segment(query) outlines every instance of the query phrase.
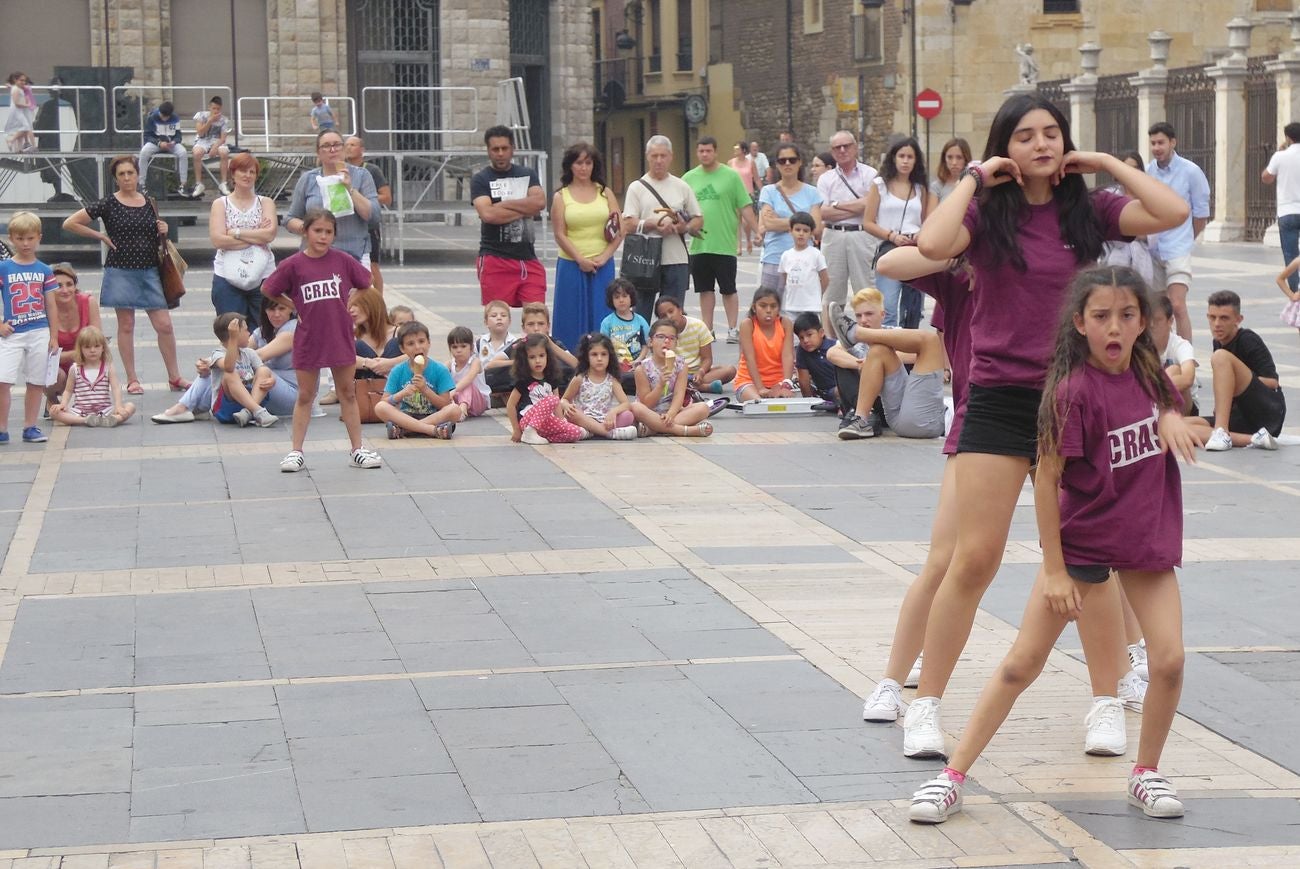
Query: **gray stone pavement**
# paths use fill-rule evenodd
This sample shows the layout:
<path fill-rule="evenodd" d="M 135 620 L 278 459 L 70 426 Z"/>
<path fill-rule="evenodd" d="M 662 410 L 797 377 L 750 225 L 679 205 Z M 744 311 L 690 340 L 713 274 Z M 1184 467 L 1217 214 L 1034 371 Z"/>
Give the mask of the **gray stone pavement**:
<path fill-rule="evenodd" d="M 840 663 L 871 673 L 824 628 L 806 634 L 836 653 L 832 662 L 764 614 L 767 606 L 798 612 L 844 576 L 904 577 L 921 562 L 943 460 L 932 442 L 837 442 L 832 417 L 744 419 L 724 412 L 710 440 L 536 448 L 512 445 L 496 416 L 462 424 L 451 443 L 383 441 L 381 427 L 366 430 L 386 467 L 365 474 L 345 467 L 341 427 L 333 416 L 312 422 L 306 474 L 277 473 L 288 432 L 209 425 L 154 426 L 147 417 L 172 402 L 146 326 L 136 333 L 148 388 L 139 418 L 115 430 L 59 430 L 47 446 L 11 444 L 0 454 L 0 597 L 0 691 L 0 869 L 38 849 L 587 817 L 840 804 L 845 811 L 903 797 L 936 765 L 902 759 L 897 728 L 861 725 L 861 679 L 844 678 Z M 1292 724 L 1300 715 L 1295 616 L 1300 598 L 1300 554 L 1290 520 L 1300 503 L 1300 447 L 1269 453 L 1238 449 L 1184 470 L 1188 552 L 1183 581 L 1189 668 L 1181 714 L 1220 742 L 1290 772 L 1300 772 Z M 1116 865 L 1086 855 L 1163 851 L 1173 865 L 1200 865 L 1197 849 L 1298 846 L 1296 790 L 1263 795 L 1244 782 L 1196 795 L 1186 823 L 1156 824 L 1131 813 L 1109 788 L 1022 789 L 1060 815 L 1049 824 L 1023 806 L 984 820 L 1002 843 L 1029 841 L 1024 858 L 1003 857 L 977 825 L 949 827 L 942 847 L 877 809 L 900 843 L 894 857 L 947 866 L 968 860 Z M 1276 251 L 1242 245 L 1199 248 L 1194 311 L 1211 289 L 1234 288 L 1246 298 L 1247 323 L 1266 337 L 1288 388 L 1300 373 L 1300 336 L 1277 322 Z M 392 298 L 412 302 L 434 329 L 438 356 L 448 324 L 482 324 L 470 267 L 386 268 Z M 1032 554 L 1009 560 L 983 605 L 987 616 L 1015 625 L 1034 569 Z M 206 354 L 213 339 L 200 270 L 176 320 L 183 360 Z M 843 639 L 878 665 L 897 601 L 881 602 L 881 613 Z M 1031 548 L 1037 534 L 1027 491 L 1011 531 L 1012 544 Z M 1006 798 L 991 770 L 984 788 L 977 769 L 973 815 Z M 726 859 L 743 866 L 722 828 L 700 821 Z M 802 865 L 761 834 L 768 865 Z M 730 865 L 685 856 L 689 848 L 661 827 L 683 865 Z M 977 692 L 988 663 L 981 651 L 961 690 Z M 746 576 L 780 585 L 766 598 L 743 584 Z M 756 283 L 757 258 L 742 258 L 742 284 Z M 1196 318 L 1198 355 L 1209 357 L 1208 334 Z M 1069 631 L 1058 647 L 1077 659 L 1078 638 Z M 845 606 L 871 609 L 871 599 L 856 590 Z M 491 855 L 491 865 L 534 865 Z M 837 835 L 857 829 L 840 815 Z"/>

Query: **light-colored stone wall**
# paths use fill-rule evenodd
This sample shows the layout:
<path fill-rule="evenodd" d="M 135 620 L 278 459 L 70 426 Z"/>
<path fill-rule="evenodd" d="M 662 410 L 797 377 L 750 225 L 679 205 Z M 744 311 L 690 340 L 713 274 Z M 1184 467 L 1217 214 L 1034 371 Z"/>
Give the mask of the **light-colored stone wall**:
<path fill-rule="evenodd" d="M 108 18 L 114 28 L 111 38 L 111 61 L 113 65 L 134 67 L 135 77 L 130 84 L 145 86 L 164 86 L 172 83 L 170 0 L 88 0 L 90 8 L 91 32 L 91 63 L 103 65 L 107 57 L 104 32 L 101 24 L 105 19 L 105 2 L 109 3 Z"/>
<path fill-rule="evenodd" d="M 309 94 L 318 90 L 328 97 L 348 95 L 347 21 L 345 0 L 267 0 L 267 14 L 270 96 L 295 97 L 294 101 L 271 101 L 270 124 L 273 131 L 284 133 L 301 129 L 303 134 L 299 138 L 271 140 L 273 150 L 308 146 L 312 140 L 308 115 L 311 108 Z M 349 130 L 347 102 L 334 100 L 333 105 L 343 131 Z"/>
<path fill-rule="evenodd" d="M 473 87 L 477 93 L 477 134 L 444 135 L 444 147 L 482 147 L 482 131 L 496 122 L 498 82 L 510 77 L 508 10 L 508 0 L 441 0 L 440 36 L 441 40 L 441 84 L 447 87 Z M 443 128 L 469 128 L 475 125 L 469 97 L 454 96 L 444 102 Z"/>
<path fill-rule="evenodd" d="M 918 88 L 931 87 L 943 94 L 944 113 L 932 123 L 932 136 L 940 141 L 952 135 L 966 136 L 976 151 L 982 149 L 988 126 L 1003 98 L 1002 92 L 1018 81 L 1017 43 L 1032 43 L 1043 81 L 1072 77 L 1080 73 L 1078 46 L 1091 40 L 1102 46 L 1099 76 L 1136 71 L 1152 66 L 1146 34 L 1161 28 L 1172 37 L 1168 66 L 1172 68 L 1207 63 L 1227 52 L 1226 22 L 1242 13 L 1256 24 L 1251 40 L 1250 55 L 1272 54 L 1291 48 L 1286 12 L 1251 13 L 1255 4 L 1232 0 L 1148 0 L 1139 4 L 1126 0 L 1104 0 L 1082 3 L 1082 14 L 1049 15 L 1025 11 L 1042 5 L 1021 0 L 980 0 L 970 5 L 953 7 L 948 0 L 918 0 Z M 897 71 L 900 92 L 911 94 L 908 31 L 903 29 Z M 902 99 L 894 115 L 894 128 L 902 131 L 910 125 L 911 105 Z"/>
<path fill-rule="evenodd" d="M 552 105 L 549 150 L 553 162 L 558 160 L 567 146 L 579 140 L 592 141 L 594 134 L 594 118 L 592 112 L 595 97 L 593 72 L 594 54 L 591 12 L 588 0 L 561 0 L 552 4 L 550 27 L 550 101 Z M 552 177 L 558 178 L 558 170 L 552 170 Z"/>

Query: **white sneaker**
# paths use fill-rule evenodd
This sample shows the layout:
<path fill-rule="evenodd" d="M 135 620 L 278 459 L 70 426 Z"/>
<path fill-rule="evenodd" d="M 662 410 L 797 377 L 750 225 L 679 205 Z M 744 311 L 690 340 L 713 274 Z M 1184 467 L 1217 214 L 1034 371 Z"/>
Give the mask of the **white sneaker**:
<path fill-rule="evenodd" d="M 863 711 L 863 717 L 864 721 L 883 722 L 895 722 L 900 714 L 906 712 L 906 706 L 901 699 L 901 689 L 897 682 L 891 679 L 886 678 L 881 680 L 864 704 Z"/>
<path fill-rule="evenodd" d="M 1127 647 L 1132 671 L 1136 673 L 1142 681 L 1149 681 L 1149 669 L 1146 648 L 1143 641 Z"/>
<path fill-rule="evenodd" d="M 363 447 L 352 451 L 350 458 L 350 466 L 361 469 L 376 469 L 382 467 L 382 458 L 375 452 Z"/>
<path fill-rule="evenodd" d="M 739 338 L 739 327 L 729 327 L 727 330 L 726 343 L 731 344 L 738 344 Z"/>
<path fill-rule="evenodd" d="M 1266 428 L 1262 428 L 1251 436 L 1250 445 L 1255 448 L 1267 450 L 1277 450 L 1279 445 L 1276 439 L 1268 432 Z"/>
<path fill-rule="evenodd" d="M 280 461 L 280 470 L 284 473 L 294 473 L 305 469 L 305 458 L 302 452 L 297 450 L 292 450 Z"/>
<path fill-rule="evenodd" d="M 617 427 L 610 432 L 609 437 L 614 440 L 635 440 L 637 437 L 637 429 L 635 425 Z"/>
<path fill-rule="evenodd" d="M 928 782 L 914 793 L 909 811 L 909 817 L 912 822 L 931 824 L 943 823 L 951 813 L 960 811 L 962 807 L 961 785 L 941 773 L 938 777 Z"/>
<path fill-rule="evenodd" d="M 181 413 L 170 415 L 164 412 L 152 416 L 151 420 L 158 424 L 169 424 L 193 422 L 197 417 L 195 413 L 187 410 Z"/>
<path fill-rule="evenodd" d="M 911 758 L 937 758 L 946 759 L 945 742 L 939 723 L 940 700 L 934 697 L 916 698 L 908 707 L 904 719 L 904 756 Z"/>
<path fill-rule="evenodd" d="M 232 415 L 234 420 L 239 427 L 246 427 L 252 422 L 253 414 L 245 408 L 241 408 Z"/>
<path fill-rule="evenodd" d="M 521 437 L 521 442 L 526 444 L 535 445 L 545 445 L 549 443 L 546 439 L 539 434 L 534 428 L 530 426 L 523 429 Z"/>
<path fill-rule="evenodd" d="M 1216 428 L 1204 446 L 1205 450 L 1210 451 L 1226 451 L 1232 449 L 1232 442 L 1229 434 L 1224 428 Z"/>
<path fill-rule="evenodd" d="M 253 419 L 259 427 L 269 427 L 274 425 L 279 421 L 279 417 L 270 413 L 266 408 L 261 408 L 253 415 Z"/>
<path fill-rule="evenodd" d="M 1147 689 L 1147 682 L 1142 679 L 1136 671 L 1130 670 L 1119 682 L 1118 686 L 1117 697 L 1122 703 L 1126 709 L 1139 713 L 1143 713 L 1144 700 Z"/>
<path fill-rule="evenodd" d="M 1147 816 L 1159 818 L 1175 818 L 1184 816 L 1184 808 L 1171 784 L 1157 772 L 1148 769 L 1139 775 L 1130 775 L 1128 783 L 1128 803 L 1141 807 Z"/>
<path fill-rule="evenodd" d="M 1096 697 L 1089 713 L 1085 718 L 1086 731 L 1085 744 L 1085 754 L 1101 756 L 1121 756 L 1126 752 L 1127 744 L 1123 703 L 1115 697 Z"/>
<path fill-rule="evenodd" d="M 218 188 L 222 195 L 227 196 L 232 195 L 232 191 L 227 182 L 222 181 L 219 185 L 219 188 Z"/>
<path fill-rule="evenodd" d="M 918 656 L 903 683 L 903 687 L 908 688 L 918 688 L 921 672 L 923 654 Z"/>
<path fill-rule="evenodd" d="M 201 181 L 196 183 L 191 192 L 191 197 L 196 199 L 202 196 L 205 190 L 204 184 Z"/>
<path fill-rule="evenodd" d="M 196 409 L 192 414 L 194 420 L 211 420 L 211 414 L 209 410 L 205 409 Z"/>

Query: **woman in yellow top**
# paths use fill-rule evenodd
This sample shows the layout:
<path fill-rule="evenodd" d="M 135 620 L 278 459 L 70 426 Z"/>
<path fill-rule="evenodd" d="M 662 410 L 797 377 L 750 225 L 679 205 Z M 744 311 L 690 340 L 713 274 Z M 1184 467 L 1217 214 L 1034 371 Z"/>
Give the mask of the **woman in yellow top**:
<path fill-rule="evenodd" d="M 614 277 L 613 255 L 621 240 L 615 220 L 612 240 L 607 238 L 605 229 L 611 215 L 620 214 L 620 208 L 615 195 L 605 184 L 602 158 L 596 147 L 580 141 L 566 150 L 562 160 L 561 188 L 554 195 L 551 208 L 554 235 L 560 251 L 555 273 L 552 325 L 552 336 L 563 346 L 574 349 L 582 335 L 598 330 L 603 319 L 611 312 L 605 302 L 605 290 Z"/>

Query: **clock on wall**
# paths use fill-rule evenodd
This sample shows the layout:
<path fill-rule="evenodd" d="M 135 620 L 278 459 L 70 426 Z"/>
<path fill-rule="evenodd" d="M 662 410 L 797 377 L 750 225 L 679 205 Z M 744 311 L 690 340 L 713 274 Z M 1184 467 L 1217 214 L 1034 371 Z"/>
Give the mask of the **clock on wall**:
<path fill-rule="evenodd" d="M 690 95 L 685 99 L 684 106 L 684 113 L 688 122 L 694 125 L 697 125 L 703 122 L 707 115 L 708 107 L 707 102 L 703 96 L 697 95 Z"/>

